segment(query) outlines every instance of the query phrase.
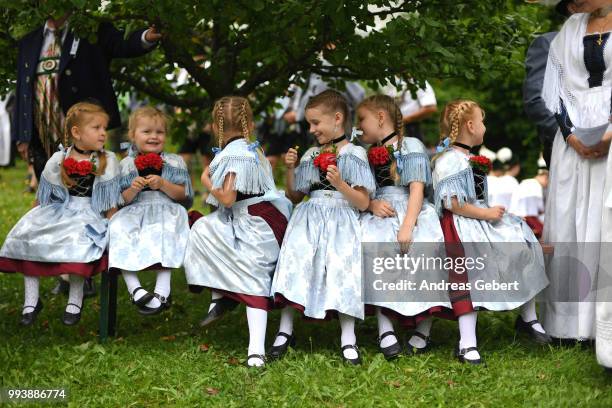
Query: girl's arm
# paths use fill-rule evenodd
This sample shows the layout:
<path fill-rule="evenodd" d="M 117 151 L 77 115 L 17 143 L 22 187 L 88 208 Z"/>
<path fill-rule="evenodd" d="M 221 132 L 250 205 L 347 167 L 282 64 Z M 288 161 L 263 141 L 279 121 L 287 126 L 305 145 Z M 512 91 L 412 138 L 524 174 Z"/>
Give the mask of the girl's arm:
<path fill-rule="evenodd" d="M 221 188 L 214 189 L 212 183 L 210 179 L 209 170 L 208 166 L 203 172 L 201 178 L 202 183 L 207 190 L 216 198 L 219 203 L 225 207 L 231 207 L 235 203 L 237 195 L 237 191 L 232 188 L 234 186 L 235 182 L 236 175 L 233 173 L 228 173 L 224 180 L 223 187 Z"/>
<path fill-rule="evenodd" d="M 408 202 L 407 211 L 401 226 L 400 228 L 400 232 L 403 230 L 411 235 L 414 228 L 423 205 L 425 183 L 414 181 L 409 184 L 409 190 L 410 192 Z"/>
<path fill-rule="evenodd" d="M 185 199 L 185 186 L 182 184 L 176 184 L 169 181 L 168 180 L 156 175 L 148 175 L 146 179 L 150 188 L 154 190 L 158 190 L 163 192 L 174 201 L 179 201 Z"/>
<path fill-rule="evenodd" d="M 367 210 L 370 203 L 370 200 L 368 192 L 365 188 L 357 186 L 358 187 L 351 187 L 341 178 L 340 173 L 337 167 L 332 165 L 328 167 L 326 177 L 329 182 L 335 187 L 337 191 L 341 192 L 350 203 L 361 211 Z"/>
<path fill-rule="evenodd" d="M 452 197 L 452 207 L 453 208 L 449 209 L 452 213 L 466 217 L 471 218 L 489 221 L 497 221 L 501 219 L 505 212 L 505 208 L 501 206 L 496 206 L 488 208 L 481 208 L 469 203 L 465 203 L 461 206 L 460 206 L 456 197 Z"/>
<path fill-rule="evenodd" d="M 107 211 L 105 215 L 107 219 L 111 219 L 114 214 L 118 211 L 116 207 L 113 207 Z"/>
<path fill-rule="evenodd" d="M 288 150 L 285 156 L 285 162 L 287 170 L 286 173 L 286 195 L 290 200 L 293 204 L 297 204 L 301 202 L 305 196 L 305 194 L 299 191 L 295 191 L 295 175 L 294 171 L 297 161 L 297 150 L 292 148 Z"/>
<path fill-rule="evenodd" d="M 138 176 L 132 182 L 130 186 L 122 192 L 122 196 L 125 204 L 130 204 L 138 194 L 147 184 L 147 182 L 145 178 Z"/>

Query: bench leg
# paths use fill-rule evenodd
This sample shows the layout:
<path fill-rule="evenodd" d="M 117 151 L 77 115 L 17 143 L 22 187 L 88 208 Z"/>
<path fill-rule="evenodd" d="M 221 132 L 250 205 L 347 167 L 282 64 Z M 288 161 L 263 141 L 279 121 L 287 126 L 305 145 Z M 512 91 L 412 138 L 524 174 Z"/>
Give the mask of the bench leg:
<path fill-rule="evenodd" d="M 116 318 L 117 296 L 117 274 L 115 273 L 106 272 L 101 274 L 100 299 L 99 333 L 99 341 L 102 343 L 106 341 L 109 336 L 115 336 L 116 332 Z"/>

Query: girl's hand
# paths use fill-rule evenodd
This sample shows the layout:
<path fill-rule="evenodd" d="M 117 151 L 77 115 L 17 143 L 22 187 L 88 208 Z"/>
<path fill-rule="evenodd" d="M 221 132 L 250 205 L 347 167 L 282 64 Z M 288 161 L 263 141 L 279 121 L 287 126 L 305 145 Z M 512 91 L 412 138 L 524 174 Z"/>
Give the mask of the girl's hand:
<path fill-rule="evenodd" d="M 387 201 L 383 200 L 371 200 L 370 203 L 369 209 L 374 215 L 382 218 L 395 216 L 395 210 Z"/>
<path fill-rule="evenodd" d="M 505 213 L 505 207 L 501 206 L 495 206 L 488 209 L 487 210 L 487 221 L 495 222 L 501 220 L 501 219 Z"/>
<path fill-rule="evenodd" d="M 146 187 L 148 183 L 146 179 L 142 177 L 138 176 L 132 182 L 130 187 L 134 190 L 138 191 L 139 192 L 145 187 Z"/>
<path fill-rule="evenodd" d="M 161 177 L 157 175 L 148 175 L 146 178 L 148 186 L 153 190 L 157 190 L 161 189 L 164 183 L 164 179 Z"/>
<path fill-rule="evenodd" d="M 294 148 L 290 148 L 287 152 L 285 156 L 285 164 L 287 168 L 288 169 L 294 169 L 298 159 L 297 149 L 296 151 Z"/>
<path fill-rule="evenodd" d="M 340 185 L 344 182 L 337 167 L 338 166 L 331 165 L 327 168 L 326 178 L 330 183 L 331 185 L 337 189 L 341 186 Z"/>
<path fill-rule="evenodd" d="M 203 171 L 201 176 L 201 180 L 202 184 L 208 191 L 212 191 L 212 182 L 210 178 L 210 168 L 208 165 Z"/>
<path fill-rule="evenodd" d="M 409 251 L 410 245 L 412 241 L 412 233 L 413 231 L 411 227 L 402 225 L 398 232 L 397 239 L 400 246 L 400 250 L 402 253 L 406 253 Z"/>

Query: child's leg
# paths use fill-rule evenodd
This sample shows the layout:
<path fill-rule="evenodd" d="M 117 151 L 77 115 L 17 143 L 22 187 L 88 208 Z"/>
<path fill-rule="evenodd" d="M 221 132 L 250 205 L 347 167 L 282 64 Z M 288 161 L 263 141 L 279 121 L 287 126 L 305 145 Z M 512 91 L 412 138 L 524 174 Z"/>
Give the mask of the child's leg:
<path fill-rule="evenodd" d="M 247 306 L 246 308 L 249 331 L 249 338 L 248 355 L 265 355 L 265 339 L 267 323 L 267 311 Z M 259 358 L 254 357 L 247 360 L 247 365 L 252 366 L 260 366 L 264 365 L 264 361 Z"/>
<path fill-rule="evenodd" d="M 521 306 L 520 310 L 521 312 L 521 317 L 524 322 L 529 322 L 537 319 L 536 308 L 536 302 L 534 297 L 529 301 Z M 530 327 L 539 332 L 545 333 L 545 331 L 539 322 Z"/>
<path fill-rule="evenodd" d="M 222 294 L 213 290 L 211 290 L 211 299 L 214 300 L 220 299 L 224 296 Z M 213 308 L 215 305 L 216 304 L 211 302 L 210 306 L 209 304 L 209 308 L 208 312 L 210 312 Z"/>
<path fill-rule="evenodd" d="M 427 337 L 429 337 L 430 331 L 432 326 L 433 318 L 429 317 L 418 324 L 415 331 L 422 334 Z M 423 338 L 412 335 L 408 342 L 412 347 L 419 348 L 423 348 L 427 346 L 426 342 Z"/>
<path fill-rule="evenodd" d="M 147 294 L 147 291 L 141 287 L 141 284 L 135 271 L 129 271 L 123 270 L 122 275 L 126 284 L 129 293 L 133 298 L 134 302 L 138 300 L 143 296 Z M 138 288 L 142 289 L 137 290 L 134 294 L 134 292 Z"/>
<path fill-rule="evenodd" d="M 379 338 L 383 334 L 390 331 L 394 332 L 393 324 L 389 318 L 383 314 L 381 308 L 377 306 L 376 313 L 378 324 Z M 396 335 L 389 335 L 382 339 L 380 346 L 381 348 L 385 348 L 390 346 L 398 342 Z"/>
<path fill-rule="evenodd" d="M 281 310 L 281 315 L 279 331 L 285 333 L 291 337 L 293 330 L 293 320 L 294 312 L 292 307 L 287 306 Z M 280 346 L 284 344 L 288 339 L 283 336 L 277 336 L 272 346 Z"/>
<path fill-rule="evenodd" d="M 477 347 L 476 329 L 477 319 L 477 312 L 471 312 L 458 317 L 459 324 L 460 338 L 459 345 L 460 349 L 463 349 L 471 347 Z M 480 358 L 479 352 L 475 351 L 471 351 L 466 353 L 464 357 L 469 360 L 476 360 Z"/>
<path fill-rule="evenodd" d="M 83 299 L 84 279 L 82 276 L 74 275 L 70 275 L 69 279 L 70 285 L 68 299 L 68 305 L 66 308 L 66 312 L 74 314 L 78 314 L 81 310 Z"/>
<path fill-rule="evenodd" d="M 350 345 L 356 345 L 356 337 L 354 329 L 355 323 L 355 318 L 341 313 L 338 313 L 339 320 L 341 329 L 341 346 Z M 343 351 L 344 357 L 350 359 L 355 359 L 359 357 L 355 349 L 347 349 Z"/>
<path fill-rule="evenodd" d="M 22 314 L 30 313 L 34 311 L 39 299 L 39 277 L 33 276 L 24 276 L 24 286 L 25 290 L 24 303 Z"/>
<path fill-rule="evenodd" d="M 168 298 L 170 293 L 171 277 L 171 269 L 162 269 L 157 272 L 156 286 L 154 292 L 164 297 L 164 298 Z M 161 306 L 161 302 L 158 298 L 154 297 L 144 306 L 151 308 L 157 308 Z"/>

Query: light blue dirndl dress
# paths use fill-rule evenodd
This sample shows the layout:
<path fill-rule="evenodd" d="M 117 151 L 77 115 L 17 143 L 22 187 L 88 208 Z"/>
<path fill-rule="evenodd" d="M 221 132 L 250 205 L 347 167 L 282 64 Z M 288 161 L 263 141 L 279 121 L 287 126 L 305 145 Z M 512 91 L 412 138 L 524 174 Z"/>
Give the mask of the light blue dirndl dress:
<path fill-rule="evenodd" d="M 306 317 L 317 319 L 325 319 L 329 312 L 338 312 L 360 319 L 364 319 L 364 305 L 362 299 L 361 253 L 359 211 L 350 204 L 340 192 L 334 190 L 310 189 L 319 187 L 323 177 L 313 163 L 314 158 L 320 151 L 320 147 L 313 147 L 304 154 L 295 170 L 295 189 L 309 195 L 309 199 L 297 205 L 294 211 L 285 235 L 272 285 L 272 294 L 279 303 L 289 304 L 303 312 Z M 350 143 L 339 149 L 337 160 L 339 170 L 343 180 L 353 187 L 364 187 L 371 195 L 375 190 L 375 182 L 367 160 L 366 152 L 363 148 Z"/>
<path fill-rule="evenodd" d="M 94 177 L 91 197 L 72 195 L 61 179 L 61 167 L 63 160 L 71 151 L 72 147 L 56 152 L 48 161 L 41 176 L 37 195 L 38 205 L 26 213 L 10 231 L 0 251 L 0 257 L 14 260 L 61 264 L 89 264 L 99 260 L 107 248 L 108 239 L 107 228 L 107 220 L 102 213 L 121 204 L 119 164 L 113 152 L 105 152 L 107 164 L 104 175 Z M 74 265 L 69 268 L 47 266 L 53 270 L 52 274 L 73 273 L 88 276 L 94 273 L 91 267 L 74 269 Z M 32 273 L 23 270 L 11 272 L 22 272 L 27 274 L 46 275 L 35 267 Z M 93 163 L 98 164 L 96 158 Z"/>
<path fill-rule="evenodd" d="M 109 227 L 110 236 L 109 249 L 109 267 L 138 272 L 154 265 L 165 268 L 178 268 L 182 266 L 185 254 L 189 233 L 188 215 L 185 208 L 160 191 L 144 190 L 139 193 L 131 203 L 122 208 L 112 217 Z M 162 153 L 163 166 L 161 170 L 161 177 L 175 184 L 184 185 L 186 200 L 192 200 L 193 194 L 190 176 L 183 160 L 178 154 Z M 131 155 L 121 160 L 121 191 L 127 189 L 138 175 L 138 171 L 134 163 L 135 156 Z"/>
<path fill-rule="evenodd" d="M 222 188 L 227 174 L 235 174 L 235 183 L 233 187 L 237 192 L 237 201 L 229 208 L 220 207 L 212 213 L 199 219 L 194 223 L 190 232 L 184 265 L 187 283 L 191 286 L 216 289 L 231 298 L 257 308 L 268 309 L 270 305 L 269 298 L 271 284 L 284 232 L 291 213 L 291 204 L 284 194 L 276 189 L 270 164 L 265 158 L 259 158 L 258 143 L 248 144 L 246 139 L 240 138 L 228 143 L 214 158 L 210 164 L 210 176 L 214 189 Z M 219 203 L 211 193 L 206 200 L 210 204 L 219 207 Z"/>
<path fill-rule="evenodd" d="M 399 252 L 399 246 L 389 244 L 397 242 L 397 235 L 407 213 L 410 182 L 420 182 L 425 185 L 424 200 L 413 231 L 410 256 L 444 257 L 444 238 L 437 213 L 434 207 L 428 200 L 427 195 L 432 186 L 430 160 L 424 145 L 417 138 L 403 137 L 401 149 L 394 145 L 398 179 L 393 180 L 388 169 L 383 168 L 375 172 L 377 187 L 374 199 L 387 201 L 395 210 L 395 216 L 380 218 L 367 211 L 361 214 L 362 241 L 373 251 L 376 247 L 376 243 L 380 244 L 381 251 L 376 255 L 392 257 Z M 450 308 L 450 301 L 447 296 L 431 295 L 414 290 L 395 293 L 388 291 L 376 295 L 384 301 L 371 301 L 365 300 L 368 305 L 379 306 L 405 316 L 415 316 L 428 311 L 433 312 L 437 309 Z M 395 283 L 405 280 L 414 281 L 417 289 L 421 281 L 438 282 L 446 279 L 446 273 L 441 269 L 432 268 L 425 270 L 418 270 L 407 273 L 401 271 L 387 272 L 384 281 Z"/>

